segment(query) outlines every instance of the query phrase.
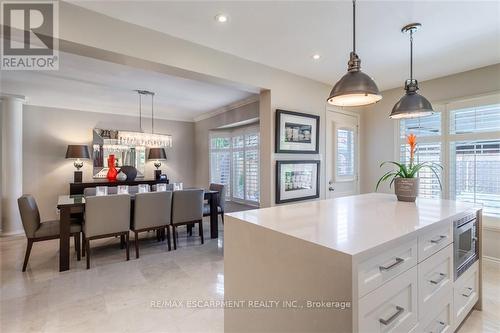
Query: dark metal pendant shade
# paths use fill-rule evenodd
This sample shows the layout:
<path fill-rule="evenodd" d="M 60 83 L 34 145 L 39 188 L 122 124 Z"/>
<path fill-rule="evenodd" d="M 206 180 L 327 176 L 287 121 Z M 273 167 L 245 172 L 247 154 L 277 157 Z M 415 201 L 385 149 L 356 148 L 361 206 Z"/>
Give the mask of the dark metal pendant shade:
<path fill-rule="evenodd" d="M 390 115 L 390 118 L 395 119 L 414 118 L 432 115 L 434 112 L 432 105 L 427 99 L 418 93 L 418 84 L 417 80 L 413 79 L 413 33 L 422 25 L 419 23 L 411 23 L 402 28 L 402 32 L 406 33 L 410 33 L 410 79 L 405 81 L 405 94 L 394 106 Z"/>
<path fill-rule="evenodd" d="M 382 99 L 380 92 L 376 84 L 372 78 L 361 71 L 361 61 L 356 53 L 355 33 L 356 21 L 355 16 L 356 10 L 356 1 L 352 0 L 353 10 L 353 50 L 350 54 L 350 58 L 348 64 L 348 73 L 343 76 L 334 86 L 327 100 L 328 103 L 337 106 L 362 106 L 376 103 Z"/>
<path fill-rule="evenodd" d="M 434 113 L 431 103 L 424 97 L 418 93 L 418 84 L 416 80 L 411 80 L 414 82 L 407 83 L 405 89 L 406 89 L 406 93 L 394 106 L 390 115 L 390 118 L 395 119 L 409 118 L 413 118 L 431 115 Z"/>
<path fill-rule="evenodd" d="M 341 106 L 359 106 L 372 104 L 378 102 L 382 97 L 376 84 L 371 77 L 362 72 L 359 68 L 360 59 L 354 54 L 350 53 L 352 58 L 353 54 L 357 59 L 358 67 L 355 69 L 349 68 L 349 70 L 334 86 L 327 101 L 332 105 Z"/>

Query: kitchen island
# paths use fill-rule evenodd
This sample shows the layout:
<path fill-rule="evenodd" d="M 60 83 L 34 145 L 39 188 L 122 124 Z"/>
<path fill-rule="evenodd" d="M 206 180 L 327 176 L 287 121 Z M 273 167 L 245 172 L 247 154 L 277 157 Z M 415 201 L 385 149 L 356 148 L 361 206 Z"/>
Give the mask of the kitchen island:
<path fill-rule="evenodd" d="M 470 204 L 446 200 L 418 199 L 416 203 L 398 202 L 393 194 L 371 194 L 361 195 L 226 214 L 224 249 L 225 283 L 225 300 L 228 304 L 237 301 L 238 306 L 226 306 L 224 316 L 225 332 L 451 332 L 458 327 L 473 307 L 481 309 L 481 208 Z M 454 264 L 454 233 L 456 222 L 471 216 L 477 219 L 478 260 L 473 263 L 456 279 Z"/>

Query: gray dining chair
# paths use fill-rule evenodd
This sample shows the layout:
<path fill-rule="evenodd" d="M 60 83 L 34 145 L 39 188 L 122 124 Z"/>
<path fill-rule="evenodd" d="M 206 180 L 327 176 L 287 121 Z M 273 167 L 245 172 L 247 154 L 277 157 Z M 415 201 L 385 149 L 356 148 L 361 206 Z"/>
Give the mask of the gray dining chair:
<path fill-rule="evenodd" d="M 23 226 L 27 239 L 27 246 L 22 271 L 26 271 L 27 266 L 33 243 L 47 240 L 58 239 L 60 236 L 60 220 L 54 220 L 41 222 L 39 210 L 35 198 L 29 194 L 25 194 L 18 199 L 18 205 Z M 70 235 L 74 237 L 75 248 L 77 253 L 77 260 L 81 259 L 80 241 L 81 225 L 77 219 L 72 219 L 70 226 Z"/>
<path fill-rule="evenodd" d="M 163 232 L 166 228 L 167 242 L 169 251 L 171 250 L 170 233 L 170 229 L 172 201 L 172 192 L 165 191 L 167 192 L 159 192 L 139 193 L 135 195 L 134 210 L 134 215 L 131 228 L 135 236 L 135 244 L 136 258 L 139 258 L 138 233 L 153 230 Z"/>
<path fill-rule="evenodd" d="M 201 238 L 201 244 L 204 244 L 203 228 L 202 224 L 204 191 L 203 189 L 186 189 L 188 190 L 173 191 L 172 208 L 172 217 L 171 226 L 172 224 L 174 251 L 177 247 L 177 234 L 176 227 L 182 225 L 190 225 L 196 223 L 199 225 L 199 235 Z"/>
<path fill-rule="evenodd" d="M 219 193 L 217 203 L 217 215 L 221 215 L 223 224 L 224 222 L 224 212 L 226 197 L 226 185 L 222 184 L 212 183 L 208 186 L 210 190 L 216 191 Z M 209 203 L 205 203 L 203 209 L 203 216 L 210 216 L 211 212 L 210 209 L 210 205 Z"/>
<path fill-rule="evenodd" d="M 90 196 L 86 197 L 85 211 L 84 232 L 84 239 L 86 252 L 87 268 L 90 269 L 90 240 L 119 236 L 124 236 L 125 240 L 126 257 L 129 261 L 129 243 L 130 211 L 131 203 L 130 195 L 126 194 L 114 194 L 116 195 L 98 196 Z"/>

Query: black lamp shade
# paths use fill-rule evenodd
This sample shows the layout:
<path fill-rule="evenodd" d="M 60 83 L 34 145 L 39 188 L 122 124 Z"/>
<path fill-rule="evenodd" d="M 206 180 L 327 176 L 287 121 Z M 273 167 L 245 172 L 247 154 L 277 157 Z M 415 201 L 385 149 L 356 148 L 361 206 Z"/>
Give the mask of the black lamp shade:
<path fill-rule="evenodd" d="M 167 158 L 164 148 L 150 148 L 149 151 L 148 156 L 148 160 L 166 160 Z"/>
<path fill-rule="evenodd" d="M 90 157 L 89 151 L 87 145 L 68 145 L 66 154 L 66 158 L 69 159 L 89 159 Z"/>

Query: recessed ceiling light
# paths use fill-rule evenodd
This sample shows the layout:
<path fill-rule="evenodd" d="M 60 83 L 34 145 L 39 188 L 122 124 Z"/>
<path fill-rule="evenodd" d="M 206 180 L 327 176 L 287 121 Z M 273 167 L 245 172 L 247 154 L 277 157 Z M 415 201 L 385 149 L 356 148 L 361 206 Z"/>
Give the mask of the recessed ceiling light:
<path fill-rule="evenodd" d="M 312 57 L 313 60 L 319 60 L 321 57 L 322 56 L 318 54 L 314 54 Z"/>
<path fill-rule="evenodd" d="M 228 16 L 227 16 L 223 14 L 219 14 L 215 16 L 215 20 L 220 23 L 226 23 L 228 20 Z"/>

